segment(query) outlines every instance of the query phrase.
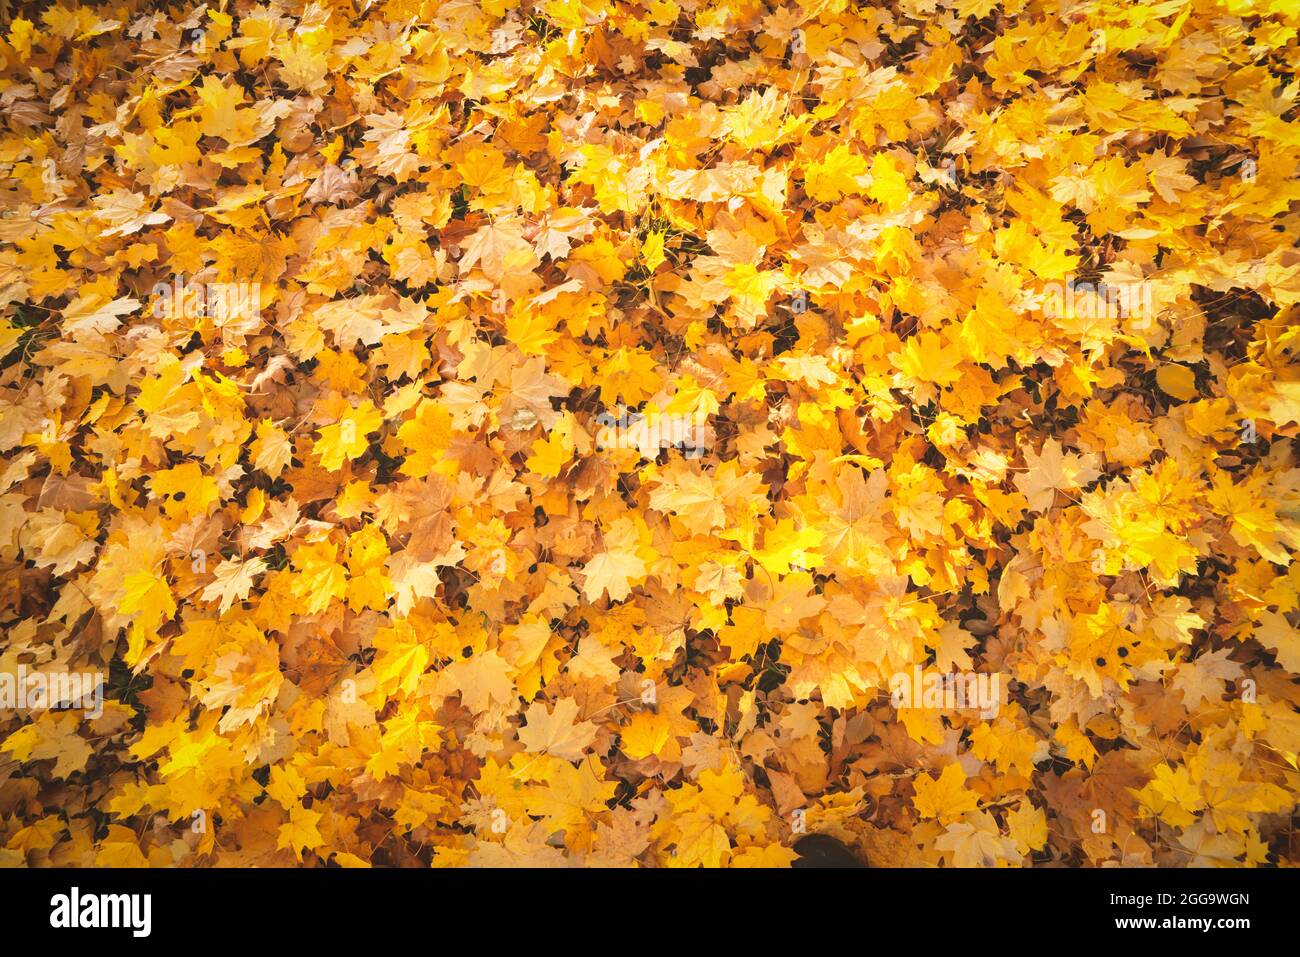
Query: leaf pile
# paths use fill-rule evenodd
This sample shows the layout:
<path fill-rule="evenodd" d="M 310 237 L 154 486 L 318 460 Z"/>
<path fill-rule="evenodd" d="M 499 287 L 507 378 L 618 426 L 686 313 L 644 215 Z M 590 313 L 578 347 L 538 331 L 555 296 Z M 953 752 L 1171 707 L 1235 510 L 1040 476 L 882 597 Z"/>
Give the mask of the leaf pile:
<path fill-rule="evenodd" d="M 1300 467 L 1300 251 L 1300 10 L 1291 0 L 768 2 L 753 0 L 402 0 L 81 5 L 65 1 L 23 12 L 1 31 L 0 247 L 0 671 L 99 671 L 108 677 L 104 713 L 0 711 L 0 862 L 12 865 L 787 865 L 800 832 L 833 834 L 880 864 L 1262 864 L 1300 861 L 1292 820 L 1300 772 Z M 1006 699 L 992 718 L 968 709 L 894 708 L 890 681 L 914 670 L 1002 675 Z M 601 440 L 625 410 L 704 422 L 702 451 Z M 259 309 L 167 308 L 161 288 L 254 288 Z"/>

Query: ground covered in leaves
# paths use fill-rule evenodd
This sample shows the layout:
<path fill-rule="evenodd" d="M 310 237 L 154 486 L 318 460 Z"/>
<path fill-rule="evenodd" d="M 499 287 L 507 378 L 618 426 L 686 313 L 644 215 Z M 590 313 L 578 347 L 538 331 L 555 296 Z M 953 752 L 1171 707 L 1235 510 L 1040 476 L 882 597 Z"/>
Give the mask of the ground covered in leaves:
<path fill-rule="evenodd" d="M 1292 818 L 1298 784 L 1300 429 L 1298 10 L 1292 0 L 765 2 L 757 0 L 378 0 L 153 5 L 25 5 L 0 31 L 0 624 L 0 672 L 102 672 L 104 711 L 0 710 L 0 864 L 785 866 L 802 832 L 837 836 L 879 865 L 1286 864 L 1300 859 Z M 916 673 L 1000 676 L 999 708 L 899 707 L 890 682 Z M 698 424 L 695 446 L 653 448 L 616 420 L 628 409 Z M 213 308 L 228 287 L 254 291 L 256 309 Z"/>

